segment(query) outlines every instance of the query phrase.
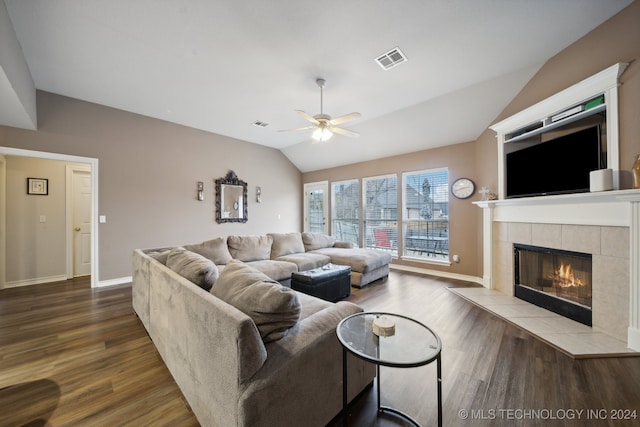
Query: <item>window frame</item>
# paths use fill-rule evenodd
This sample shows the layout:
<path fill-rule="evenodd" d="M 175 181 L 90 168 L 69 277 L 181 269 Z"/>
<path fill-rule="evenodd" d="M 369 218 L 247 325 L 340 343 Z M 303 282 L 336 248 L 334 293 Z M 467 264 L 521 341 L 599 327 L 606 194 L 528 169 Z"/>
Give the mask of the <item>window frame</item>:
<path fill-rule="evenodd" d="M 402 172 L 402 195 L 401 199 L 402 223 L 401 258 L 409 260 L 441 264 L 450 264 L 450 218 L 449 211 L 451 204 L 451 198 L 449 190 L 449 184 L 450 176 L 448 167 L 441 167 L 412 171 Z M 417 212 L 408 204 L 410 198 L 407 192 L 407 184 L 410 176 L 442 173 L 446 171 L 446 180 L 433 184 L 441 189 L 432 190 L 431 194 L 437 192 L 438 197 L 432 203 L 431 209 L 434 204 L 440 205 L 440 213 L 437 218 L 421 219 L 423 212 Z M 413 230 L 426 230 L 426 234 L 421 231 L 413 235 Z M 446 212 L 442 213 L 442 206 L 446 206 Z M 446 195 L 446 202 L 440 199 Z"/>
<path fill-rule="evenodd" d="M 387 251 L 397 258 L 398 254 L 398 245 L 400 229 L 400 220 L 398 216 L 398 173 L 387 174 L 362 178 L 361 191 L 362 189 L 362 196 L 361 200 L 362 206 L 362 216 L 363 230 L 361 238 L 362 243 L 361 247 Z M 383 179 L 395 178 L 395 186 L 394 191 L 396 195 L 395 204 L 395 215 L 387 217 L 383 213 L 382 218 L 376 219 L 367 218 L 368 208 L 369 204 L 367 202 L 368 195 L 367 190 L 367 183 L 376 180 L 385 180 Z M 368 225 L 373 221 L 380 221 L 380 223 L 385 225 L 386 232 L 378 236 L 374 235 L 377 228 L 372 228 Z M 369 229 L 371 229 L 371 235 L 369 235 Z M 391 225 L 395 222 L 395 226 Z"/>
<path fill-rule="evenodd" d="M 338 240 L 351 242 L 358 246 L 362 246 L 361 231 L 361 214 L 362 210 L 361 197 L 361 190 L 362 188 L 360 179 L 354 178 L 353 179 L 331 182 L 331 214 L 330 218 L 331 228 L 331 235 Z M 357 206 L 355 218 L 336 218 L 336 209 L 338 205 L 336 198 L 336 187 L 340 185 L 354 185 L 357 190 L 356 199 Z M 337 221 L 347 222 L 338 226 Z M 354 234 L 356 238 L 349 238 Z"/>

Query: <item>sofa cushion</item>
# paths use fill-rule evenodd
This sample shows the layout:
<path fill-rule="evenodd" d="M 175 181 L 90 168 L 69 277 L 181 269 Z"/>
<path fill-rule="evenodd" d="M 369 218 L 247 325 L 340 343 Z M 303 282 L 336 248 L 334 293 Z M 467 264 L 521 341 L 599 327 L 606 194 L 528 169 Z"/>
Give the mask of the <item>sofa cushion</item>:
<path fill-rule="evenodd" d="M 300 318 L 300 322 L 301 321 L 334 305 L 334 303 L 300 292 L 297 293 L 297 294 L 302 307 Z"/>
<path fill-rule="evenodd" d="M 247 264 L 274 280 L 279 281 L 290 279 L 292 274 L 293 273 L 298 271 L 297 265 L 290 262 L 271 260 L 258 260 L 249 262 Z"/>
<path fill-rule="evenodd" d="M 174 271 L 178 274 L 194 283 L 205 290 L 210 290 L 218 277 L 219 273 L 215 263 L 199 254 L 189 251 L 182 247 L 178 247 L 171 250 L 168 255 L 166 263 L 167 267 Z"/>
<path fill-rule="evenodd" d="M 297 232 L 291 233 L 271 233 L 267 234 L 273 239 L 271 250 L 271 260 L 281 256 L 305 252 L 305 247 L 303 243 L 301 233 Z"/>
<path fill-rule="evenodd" d="M 245 236 L 228 236 L 227 241 L 230 253 L 233 258 L 244 262 L 270 259 L 271 248 L 272 244 L 272 238 L 267 235 L 247 235 Z"/>
<path fill-rule="evenodd" d="M 276 261 L 284 261 L 296 264 L 297 266 L 297 271 L 304 271 L 314 269 L 325 265 L 331 262 L 331 258 L 329 256 L 317 253 L 311 252 L 305 252 L 303 253 L 298 253 L 282 256 L 277 258 Z"/>
<path fill-rule="evenodd" d="M 304 245 L 306 251 L 309 251 L 324 248 L 333 247 L 336 241 L 334 237 L 321 233 L 315 233 L 303 232 L 302 237 Z"/>
<path fill-rule="evenodd" d="M 333 264 L 349 265 L 353 272 L 364 273 L 371 271 L 384 266 L 390 264 L 392 260 L 392 256 L 387 252 L 379 250 L 362 248 L 342 249 L 344 248 L 324 248 L 313 251 L 313 253 L 319 253 L 330 257 Z"/>
<path fill-rule="evenodd" d="M 212 261 L 217 265 L 226 265 L 232 258 L 227 245 L 227 237 L 220 237 L 214 239 L 208 240 L 198 244 L 186 245 L 183 247 L 188 250 L 199 254 Z"/>
<path fill-rule="evenodd" d="M 257 270 L 237 260 L 232 260 L 226 266 L 211 291 L 213 295 L 235 307 L 250 317 L 256 325 L 264 342 L 266 343 L 278 340 L 285 336 L 290 328 L 296 325 L 300 317 L 301 306 L 296 292 L 281 285 Z"/>

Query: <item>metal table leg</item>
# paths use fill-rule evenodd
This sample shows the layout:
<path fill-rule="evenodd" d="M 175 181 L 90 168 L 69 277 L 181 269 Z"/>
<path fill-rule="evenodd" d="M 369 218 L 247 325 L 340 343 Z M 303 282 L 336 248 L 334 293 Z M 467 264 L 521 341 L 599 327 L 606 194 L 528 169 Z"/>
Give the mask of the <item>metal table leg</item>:
<path fill-rule="evenodd" d="M 347 403 L 348 399 L 347 386 L 347 351 L 344 346 L 342 350 L 343 358 L 343 426 L 346 427 L 348 426 L 348 420 Z"/>
<path fill-rule="evenodd" d="M 436 361 L 437 365 L 437 391 L 438 413 L 438 427 L 442 427 L 442 384 L 441 361 L 441 353 L 442 352 L 438 353 Z"/>

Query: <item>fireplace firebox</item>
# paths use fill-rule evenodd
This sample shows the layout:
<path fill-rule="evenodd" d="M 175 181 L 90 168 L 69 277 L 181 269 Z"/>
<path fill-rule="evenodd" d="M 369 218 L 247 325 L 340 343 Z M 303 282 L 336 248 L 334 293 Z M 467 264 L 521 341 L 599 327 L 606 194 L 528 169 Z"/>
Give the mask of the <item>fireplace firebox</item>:
<path fill-rule="evenodd" d="M 519 298 L 589 326 L 592 326 L 592 255 L 588 254 L 533 246 L 514 244 L 515 296 Z"/>

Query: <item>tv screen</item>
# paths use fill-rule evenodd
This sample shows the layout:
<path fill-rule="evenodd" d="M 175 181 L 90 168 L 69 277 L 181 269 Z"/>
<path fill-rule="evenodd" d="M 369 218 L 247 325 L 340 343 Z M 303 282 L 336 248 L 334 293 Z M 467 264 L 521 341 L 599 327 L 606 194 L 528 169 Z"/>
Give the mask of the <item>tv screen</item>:
<path fill-rule="evenodd" d="M 594 126 L 532 146 L 508 153 L 506 157 L 506 197 L 509 198 L 583 192 L 588 192 L 590 187 L 589 176 L 591 171 L 600 169 L 601 150 L 600 137 L 600 126 Z"/>

